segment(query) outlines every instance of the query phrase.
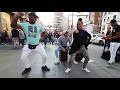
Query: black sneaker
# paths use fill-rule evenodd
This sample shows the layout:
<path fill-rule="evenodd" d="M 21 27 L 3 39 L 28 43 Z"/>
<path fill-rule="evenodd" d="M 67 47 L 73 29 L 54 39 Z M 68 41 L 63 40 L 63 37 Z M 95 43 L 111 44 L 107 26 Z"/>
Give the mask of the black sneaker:
<path fill-rule="evenodd" d="M 50 70 L 47 66 L 43 66 L 42 69 L 44 71 L 50 71 Z"/>
<path fill-rule="evenodd" d="M 26 73 L 30 72 L 31 68 L 30 66 L 30 68 L 26 68 L 22 73 L 22 75 L 26 74 Z"/>

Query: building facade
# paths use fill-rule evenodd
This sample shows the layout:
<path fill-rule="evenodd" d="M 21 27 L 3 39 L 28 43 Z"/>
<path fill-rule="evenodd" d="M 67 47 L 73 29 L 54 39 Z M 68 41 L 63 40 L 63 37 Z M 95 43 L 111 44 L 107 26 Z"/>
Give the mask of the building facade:
<path fill-rule="evenodd" d="M 10 34 L 11 30 L 12 29 L 10 25 L 11 25 L 11 21 L 12 21 L 15 13 L 13 12 L 0 12 L 0 29 L 1 31 L 6 30 L 7 30 L 8 34 Z M 24 18 L 23 16 L 22 18 L 17 21 L 19 22 L 26 22 L 26 19 L 28 19 L 28 12 L 25 12 Z"/>
<path fill-rule="evenodd" d="M 63 30 L 62 24 L 63 20 L 62 22 L 63 14 L 62 12 L 54 12 L 54 25 L 53 26 L 57 32 L 62 32 Z"/>
<path fill-rule="evenodd" d="M 101 27 L 102 23 L 103 12 L 90 12 L 89 15 L 89 21 L 94 24 L 94 28 L 93 33 L 97 33 L 101 31 Z"/>
<path fill-rule="evenodd" d="M 110 21 L 113 19 L 117 20 L 117 23 L 120 24 L 120 12 L 103 12 L 102 25 L 101 29 L 101 33 L 102 33 L 106 34 L 107 32 L 107 28 L 112 26 L 110 26 Z"/>
<path fill-rule="evenodd" d="M 62 12 L 54 12 L 54 23 L 53 27 L 57 32 L 70 31 L 72 26 L 72 21 L 68 18 L 64 16 Z"/>
<path fill-rule="evenodd" d="M 63 15 L 62 19 L 62 23 L 63 31 L 70 31 L 72 28 L 72 21 Z"/>

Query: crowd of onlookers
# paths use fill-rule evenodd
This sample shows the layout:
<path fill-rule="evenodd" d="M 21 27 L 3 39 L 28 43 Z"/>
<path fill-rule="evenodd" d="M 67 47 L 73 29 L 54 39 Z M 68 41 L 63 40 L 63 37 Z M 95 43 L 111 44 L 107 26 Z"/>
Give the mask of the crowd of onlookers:
<path fill-rule="evenodd" d="M 3 30 L 5 31 L 0 31 L 0 43 L 5 45 L 10 43 L 10 36 L 8 34 L 7 30 Z"/>
<path fill-rule="evenodd" d="M 49 34 L 48 32 L 44 41 L 44 45 L 50 44 L 51 45 L 57 44 L 58 40 L 58 38 L 62 35 L 60 33 L 54 32 L 49 32 Z"/>
<path fill-rule="evenodd" d="M 8 45 L 11 44 L 15 46 L 16 46 L 20 45 L 18 46 L 23 47 L 24 46 L 26 41 L 26 37 L 23 31 L 24 30 L 21 30 L 13 28 L 10 33 L 10 35 L 7 30 L 1 31 L 0 32 L 0 44 L 4 45 Z M 45 45 L 49 44 L 52 45 L 57 44 L 58 40 L 58 38 L 62 35 L 60 33 L 56 32 L 50 32 L 48 33 L 47 33 L 46 37 L 43 43 Z"/>
<path fill-rule="evenodd" d="M 13 28 L 11 31 L 10 35 L 7 30 L 1 31 L 0 32 L 0 44 L 5 45 L 14 44 L 12 45 L 23 47 L 25 43 L 26 37 L 23 31 L 21 30 L 20 30 Z"/>

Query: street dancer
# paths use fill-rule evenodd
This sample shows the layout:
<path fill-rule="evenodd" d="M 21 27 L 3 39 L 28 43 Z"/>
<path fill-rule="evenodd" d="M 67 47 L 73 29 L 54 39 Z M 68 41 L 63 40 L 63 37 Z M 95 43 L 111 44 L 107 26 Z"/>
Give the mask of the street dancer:
<path fill-rule="evenodd" d="M 29 22 L 25 22 L 23 23 L 17 24 L 18 19 L 20 19 L 24 14 L 21 12 L 20 12 L 16 14 L 11 24 L 12 29 L 13 28 L 17 28 L 23 30 L 24 30 L 25 34 L 26 34 L 27 44 L 23 47 L 22 52 L 21 59 L 23 63 L 24 67 L 25 65 L 25 69 L 22 73 L 22 75 L 23 75 L 27 73 L 31 70 L 31 67 L 29 63 L 28 58 L 27 58 L 29 54 L 33 51 L 36 51 L 41 55 L 42 59 L 42 70 L 45 71 L 50 71 L 50 70 L 46 65 L 47 56 L 45 51 L 43 47 L 40 42 L 40 41 L 43 42 L 44 38 L 46 35 L 44 28 L 39 24 L 36 22 L 39 17 L 34 13 L 29 13 Z M 43 37 L 41 39 L 40 33 L 43 33 Z"/>
<path fill-rule="evenodd" d="M 65 73 L 67 73 L 71 71 L 71 67 L 73 62 L 75 59 L 77 53 L 81 53 L 85 59 L 82 70 L 84 70 L 86 72 L 90 72 L 86 67 L 88 63 L 89 59 L 90 61 L 89 57 L 87 47 L 91 39 L 91 36 L 87 31 L 83 30 L 82 25 L 83 27 L 83 23 L 81 18 L 79 18 L 77 24 L 77 30 L 74 31 L 74 37 L 72 45 L 70 50 L 69 55 L 71 55 L 70 60 L 68 66 L 68 67 L 65 71 Z"/>
<path fill-rule="evenodd" d="M 120 25 L 118 25 L 116 19 L 115 21 L 114 19 L 110 21 L 111 25 L 113 28 L 112 32 L 112 36 L 109 36 L 105 39 L 111 41 L 110 46 L 110 56 L 111 54 L 110 60 L 109 60 L 107 65 L 105 66 L 107 67 L 111 67 L 114 62 L 115 62 L 115 58 L 117 50 L 120 46 Z"/>

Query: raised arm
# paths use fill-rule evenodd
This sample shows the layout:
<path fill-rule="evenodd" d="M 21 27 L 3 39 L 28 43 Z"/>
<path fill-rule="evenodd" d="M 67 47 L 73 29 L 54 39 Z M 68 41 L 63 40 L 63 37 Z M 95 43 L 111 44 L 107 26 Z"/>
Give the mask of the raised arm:
<path fill-rule="evenodd" d="M 11 27 L 14 28 L 22 29 L 21 25 L 17 24 L 18 19 L 19 19 L 25 14 L 21 13 L 19 13 L 15 15 L 11 23 Z"/>

